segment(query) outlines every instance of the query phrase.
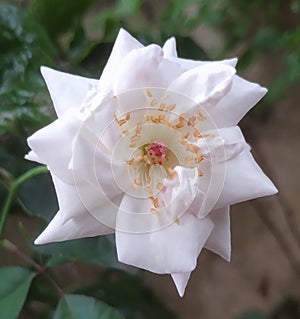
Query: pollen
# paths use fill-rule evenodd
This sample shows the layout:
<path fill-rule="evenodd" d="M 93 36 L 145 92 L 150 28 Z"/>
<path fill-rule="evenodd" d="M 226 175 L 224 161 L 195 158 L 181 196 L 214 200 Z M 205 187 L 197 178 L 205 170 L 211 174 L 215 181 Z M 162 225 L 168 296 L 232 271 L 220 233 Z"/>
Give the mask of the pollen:
<path fill-rule="evenodd" d="M 169 112 L 173 110 L 176 106 L 176 104 L 170 104 L 172 105 L 168 105 L 166 108 L 166 111 Z"/>
<path fill-rule="evenodd" d="M 204 116 L 202 112 L 199 110 L 197 112 L 198 118 L 201 122 L 202 121 L 206 120 L 206 116 Z"/>
<path fill-rule="evenodd" d="M 151 91 L 149 90 L 151 89 L 146 89 L 146 93 L 148 97 L 153 97 L 153 95 Z"/>
<path fill-rule="evenodd" d="M 190 117 L 187 124 L 189 125 L 187 126 L 195 126 L 196 122 L 196 118 L 197 117 L 193 116 L 191 117 Z"/>
<path fill-rule="evenodd" d="M 154 106 L 158 104 L 158 101 L 155 99 L 153 99 L 150 104 L 152 106 Z"/>
<path fill-rule="evenodd" d="M 161 103 L 158 109 L 160 111 L 164 111 L 165 105 L 165 103 Z"/>
<path fill-rule="evenodd" d="M 158 197 L 154 197 L 152 196 L 148 198 L 151 200 L 151 201 L 154 207 L 154 208 L 158 208 L 159 206 L 158 201 Z"/>
<path fill-rule="evenodd" d="M 114 118 L 118 125 L 121 126 L 127 123 L 130 118 L 130 113 L 127 113 L 125 117 L 125 118 L 118 119 L 116 115 L 117 114 L 114 114 Z"/>

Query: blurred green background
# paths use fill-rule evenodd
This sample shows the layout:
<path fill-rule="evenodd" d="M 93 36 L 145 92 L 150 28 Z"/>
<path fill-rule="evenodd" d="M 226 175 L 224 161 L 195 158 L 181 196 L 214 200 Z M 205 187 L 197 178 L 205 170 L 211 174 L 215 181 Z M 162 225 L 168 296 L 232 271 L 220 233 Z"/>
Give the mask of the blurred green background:
<path fill-rule="evenodd" d="M 36 247 L 32 241 L 57 211 L 57 203 L 50 177 L 43 169 L 23 159 L 28 150 L 26 138 L 38 129 L 51 122 L 55 118 L 50 99 L 39 71 L 41 65 L 84 76 L 99 78 L 120 27 L 127 30 L 144 44 L 155 43 L 161 44 L 172 35 L 176 37 L 179 56 L 192 59 L 213 60 L 239 56 L 238 72 L 255 81 L 259 81 L 270 89 L 268 95 L 241 123 L 248 139 L 255 145 L 258 159 L 270 173 L 283 163 L 268 165 L 282 150 L 263 152 L 265 142 L 270 146 L 272 133 L 280 131 L 288 136 L 290 122 L 295 140 L 299 141 L 300 113 L 292 108 L 281 111 L 282 104 L 293 103 L 287 97 L 294 97 L 298 107 L 300 72 L 300 0 L 221 0 L 217 1 L 205 0 L 118 0 L 43 0 L 1 1 L 0 6 L 0 202 L 2 210 L 0 233 L 2 240 L 0 260 L 0 319 L 64 318 L 140 319 L 197 318 L 212 319 L 217 312 L 210 311 L 218 304 L 220 319 L 300 319 L 298 290 L 300 274 L 299 246 L 300 230 L 292 216 L 299 200 L 285 197 L 290 187 L 299 192 L 299 183 L 287 184 L 277 174 L 277 182 L 286 189 L 273 205 L 280 206 L 292 238 L 286 239 L 281 233 L 287 233 L 282 229 L 277 229 L 268 215 L 263 213 L 271 208 L 260 203 L 254 208 L 259 212 L 262 223 L 276 242 L 282 255 L 274 257 L 274 263 L 281 263 L 276 258 L 288 260 L 283 269 L 290 269 L 292 275 L 278 288 L 283 287 L 280 295 L 266 300 L 270 283 L 261 279 L 258 288 L 261 300 L 249 299 L 248 303 L 234 300 L 226 301 L 226 287 L 215 297 L 213 288 L 202 294 L 211 303 L 197 304 L 196 298 L 201 298 L 192 288 L 186 292 L 192 303 L 178 300 L 176 295 L 163 288 L 165 282 L 117 262 L 113 237 L 92 238 Z M 284 151 L 299 159 L 299 147 L 292 144 Z M 233 273 L 232 283 L 237 291 L 240 286 Z M 238 292 L 247 299 L 247 287 Z M 296 242 L 297 249 L 292 250 L 288 241 Z M 261 133 L 268 131 L 265 138 L 260 145 Z M 225 266 L 221 262 L 217 267 L 221 274 Z M 297 288 L 289 292 L 287 287 L 292 284 Z M 207 255 L 207 259 L 218 258 Z M 176 289 L 169 284 L 171 291 Z M 202 270 L 205 276 L 205 264 Z"/>

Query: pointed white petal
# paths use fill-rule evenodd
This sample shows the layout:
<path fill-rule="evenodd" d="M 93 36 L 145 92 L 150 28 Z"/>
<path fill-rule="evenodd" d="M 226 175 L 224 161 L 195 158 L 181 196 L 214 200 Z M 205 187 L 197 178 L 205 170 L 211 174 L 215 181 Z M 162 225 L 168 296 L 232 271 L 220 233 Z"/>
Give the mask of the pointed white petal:
<path fill-rule="evenodd" d="M 191 272 L 188 272 L 184 273 L 175 273 L 171 274 L 173 280 L 176 286 L 178 293 L 181 296 L 179 297 L 183 297 Z"/>
<path fill-rule="evenodd" d="M 29 153 L 25 155 L 25 159 L 36 162 L 43 164 L 46 164 L 42 162 L 37 155 L 37 154 L 32 151 L 29 151 Z"/>
<path fill-rule="evenodd" d="M 226 162 L 226 174 L 223 188 L 215 208 L 219 208 L 231 205 L 240 202 L 277 193 L 277 190 L 271 181 L 263 172 L 256 162 L 248 149 L 246 149 L 237 156 Z"/>
<path fill-rule="evenodd" d="M 164 56 L 167 57 L 173 57 L 177 58 L 176 41 L 174 37 L 171 37 L 165 42 L 162 48 L 164 52 Z"/>
<path fill-rule="evenodd" d="M 200 219 L 192 215 L 185 214 L 180 220 L 178 225 L 174 223 L 162 229 L 147 233 L 127 233 L 116 230 L 116 242 L 119 261 L 130 265 L 149 270 L 156 273 L 172 273 L 189 272 L 193 270 L 196 266 L 197 259 L 205 243 L 213 228 L 213 224 L 209 218 Z"/>
<path fill-rule="evenodd" d="M 233 81 L 232 87 L 229 93 L 222 98 L 213 108 L 208 110 L 218 127 L 225 127 L 237 125 L 238 123 L 251 108 L 267 93 L 267 89 L 266 89 L 255 83 L 249 82 L 237 76 L 234 76 Z"/>
<path fill-rule="evenodd" d="M 102 224 L 97 220 L 93 218 L 90 214 L 86 212 L 73 218 L 65 220 L 63 212 L 59 211 L 54 217 L 48 225 L 46 229 L 38 236 L 34 243 L 37 244 L 43 244 L 53 242 L 57 242 L 74 239 L 86 237 L 92 237 L 100 235 L 109 234 L 113 233 L 114 231 Z"/>
<path fill-rule="evenodd" d="M 28 143 L 32 150 L 38 157 L 40 162 L 46 164 L 53 173 L 67 183 L 73 183 L 73 178 L 71 170 L 67 169 L 72 155 L 72 143 L 82 122 L 79 118 L 72 116 L 61 117 L 49 125 L 41 129 L 28 138 Z"/>
<path fill-rule="evenodd" d="M 116 75 L 119 71 L 119 69 L 123 59 L 127 56 L 128 53 L 134 50 L 139 49 L 143 47 L 143 45 L 129 34 L 128 32 L 121 28 L 117 37 L 113 48 L 111 54 L 99 80 L 99 86 L 103 89 L 111 89 L 113 80 L 115 79 Z"/>
<path fill-rule="evenodd" d="M 98 85 L 98 80 L 91 79 L 73 75 L 66 73 L 54 70 L 47 67 L 41 67 L 41 72 L 44 78 L 46 83 L 58 117 L 62 116 L 71 109 L 79 110 L 84 99 L 89 89 Z"/>
<path fill-rule="evenodd" d="M 207 241 L 204 248 L 208 249 L 217 254 L 229 262 L 231 255 L 231 243 L 230 220 L 230 214 L 229 207 L 225 207 L 212 211 L 209 215 L 214 224 L 214 228 Z"/>
<path fill-rule="evenodd" d="M 101 219 L 101 215 L 107 214 L 111 213 L 111 217 L 115 216 L 111 205 L 107 205 L 107 201 L 105 197 L 101 196 L 98 191 L 94 186 L 87 183 L 75 185 L 66 184 L 54 175 L 51 173 L 58 200 L 59 210 L 47 227 L 37 239 L 35 243 L 40 244 L 48 242 L 69 240 L 71 239 L 96 236 L 104 234 L 113 233 L 113 222 L 110 222 L 108 228 L 108 222 L 104 225 L 101 221 L 107 221 L 106 217 Z M 80 190 L 84 190 L 89 199 L 85 201 L 82 200 Z M 93 217 L 89 209 L 90 207 L 98 212 L 97 220 Z"/>
<path fill-rule="evenodd" d="M 187 71 L 182 74 L 170 84 L 169 89 L 172 90 L 177 91 L 187 96 L 194 101 L 203 105 L 208 106 L 216 104 L 225 94 L 227 94 L 231 87 L 232 79 L 235 73 L 235 69 L 230 66 L 220 63 L 212 63 L 210 64 L 205 64 Z"/>

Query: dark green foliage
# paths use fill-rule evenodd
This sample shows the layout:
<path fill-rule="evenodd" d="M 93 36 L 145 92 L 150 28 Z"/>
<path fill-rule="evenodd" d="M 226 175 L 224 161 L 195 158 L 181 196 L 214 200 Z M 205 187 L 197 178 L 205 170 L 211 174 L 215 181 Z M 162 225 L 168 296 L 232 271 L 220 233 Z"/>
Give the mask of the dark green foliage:
<path fill-rule="evenodd" d="M 15 319 L 17 318 L 26 298 L 31 282 L 35 275 L 36 274 L 24 268 L 16 267 L 6 267 L 4 268 L 0 268 L 0 283 L 1 281 L 0 290 L 0 299 L 1 319 Z"/>
<path fill-rule="evenodd" d="M 128 319 L 171 319 L 175 317 L 155 296 L 144 284 L 141 276 L 129 274 L 131 273 L 118 270 L 109 269 L 104 272 L 93 286 L 88 286 L 79 290 L 78 293 L 88 294 L 97 297 L 120 310 L 124 315 Z"/>
<path fill-rule="evenodd" d="M 55 312 L 53 319 L 87 319 L 85 318 L 94 319 L 124 319 L 124 317 L 119 313 L 111 307 L 104 303 L 94 298 L 81 295 L 65 295 L 63 299 L 59 303 Z"/>

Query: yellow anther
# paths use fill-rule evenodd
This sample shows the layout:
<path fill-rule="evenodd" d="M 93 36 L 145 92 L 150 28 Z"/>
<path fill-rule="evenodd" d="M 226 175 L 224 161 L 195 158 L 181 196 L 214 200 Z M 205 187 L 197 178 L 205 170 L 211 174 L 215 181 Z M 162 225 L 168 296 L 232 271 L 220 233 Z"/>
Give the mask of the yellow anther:
<path fill-rule="evenodd" d="M 202 121 L 206 120 L 206 116 L 204 116 L 202 112 L 199 110 L 197 111 L 198 117 L 198 118 L 201 122 Z"/>
<path fill-rule="evenodd" d="M 204 157 L 201 152 L 198 151 L 196 154 L 195 162 L 198 163 L 199 163 L 204 160 Z"/>
<path fill-rule="evenodd" d="M 189 125 L 187 126 L 195 126 L 196 122 L 196 118 L 197 117 L 193 116 L 191 117 L 190 117 L 187 124 Z"/>
<path fill-rule="evenodd" d="M 176 225 L 180 225 L 180 221 L 179 218 L 176 218 L 174 221 Z"/>
<path fill-rule="evenodd" d="M 151 200 L 151 201 L 154 207 L 154 208 L 158 208 L 159 206 L 158 202 L 158 198 L 156 197 L 151 196 L 151 197 L 148 198 Z"/>
<path fill-rule="evenodd" d="M 159 111 L 163 111 L 165 106 L 165 103 L 161 103 L 158 109 Z"/>
<path fill-rule="evenodd" d="M 152 106 L 154 106 L 159 102 L 155 99 L 153 99 L 150 104 Z"/>
<path fill-rule="evenodd" d="M 166 111 L 169 112 L 173 110 L 176 106 L 176 104 L 170 104 L 172 105 L 168 105 L 166 108 Z"/>
<path fill-rule="evenodd" d="M 148 97 L 153 97 L 153 95 L 151 91 L 149 90 L 151 89 L 146 89 L 146 93 Z"/>
<path fill-rule="evenodd" d="M 188 132 L 184 134 L 182 134 L 182 138 L 185 139 L 187 139 L 189 137 L 190 133 Z"/>
<path fill-rule="evenodd" d="M 141 181 L 140 178 L 136 178 L 134 181 L 135 184 L 137 185 L 141 185 Z"/>

